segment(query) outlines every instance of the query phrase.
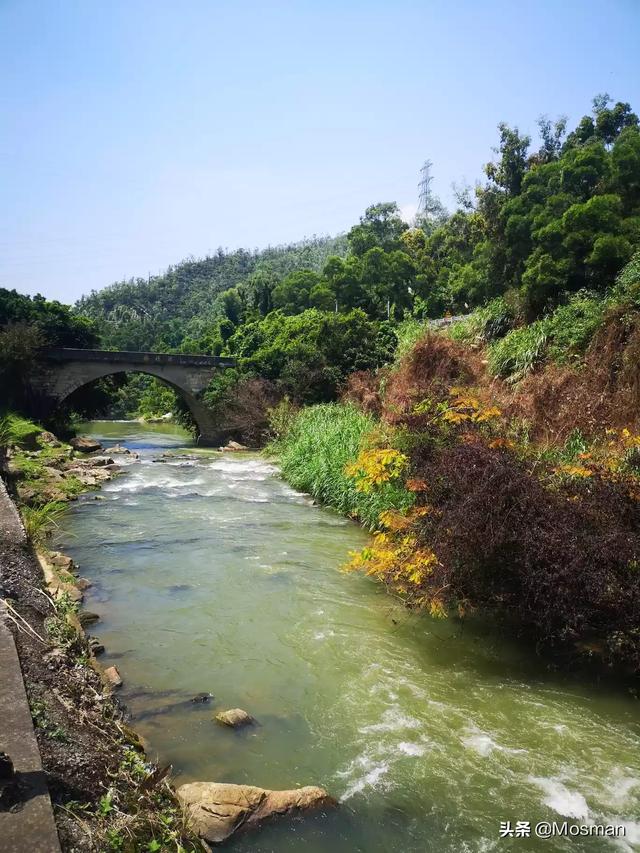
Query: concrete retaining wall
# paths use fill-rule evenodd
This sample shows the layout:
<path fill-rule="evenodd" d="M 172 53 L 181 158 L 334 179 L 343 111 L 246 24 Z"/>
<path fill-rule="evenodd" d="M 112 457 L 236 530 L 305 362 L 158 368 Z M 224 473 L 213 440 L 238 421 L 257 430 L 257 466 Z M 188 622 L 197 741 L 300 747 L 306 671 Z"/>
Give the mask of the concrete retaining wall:
<path fill-rule="evenodd" d="M 0 600 L 0 750 L 10 756 L 17 772 L 22 795 L 21 801 L 13 811 L 0 811 L 0 850 L 4 853 L 60 853 L 60 847 L 44 771 L 42 765 L 14 639 L 8 626 L 9 618 L 6 606 Z M 0 580 L 8 550 L 27 547 L 25 532 L 16 509 L 0 478 Z"/>

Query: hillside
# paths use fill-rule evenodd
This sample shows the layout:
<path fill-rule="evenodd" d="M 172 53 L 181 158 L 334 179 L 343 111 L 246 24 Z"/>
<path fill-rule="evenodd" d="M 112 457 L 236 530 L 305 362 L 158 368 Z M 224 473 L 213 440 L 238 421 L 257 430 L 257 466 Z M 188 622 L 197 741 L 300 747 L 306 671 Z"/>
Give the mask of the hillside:
<path fill-rule="evenodd" d="M 216 297 L 237 285 L 251 275 L 260 272 L 280 279 L 299 269 L 320 270 L 328 257 L 346 253 L 346 237 L 339 236 L 331 238 L 313 238 L 283 246 L 273 247 L 258 251 L 238 250 L 230 253 L 219 249 L 216 254 L 202 259 L 187 259 L 169 268 L 164 274 L 146 279 L 137 278 L 115 283 L 80 299 L 75 307 L 77 313 L 95 322 L 101 333 L 103 347 L 111 349 L 146 350 L 166 350 L 178 347 L 186 340 L 200 338 L 213 324 L 217 314 Z"/>

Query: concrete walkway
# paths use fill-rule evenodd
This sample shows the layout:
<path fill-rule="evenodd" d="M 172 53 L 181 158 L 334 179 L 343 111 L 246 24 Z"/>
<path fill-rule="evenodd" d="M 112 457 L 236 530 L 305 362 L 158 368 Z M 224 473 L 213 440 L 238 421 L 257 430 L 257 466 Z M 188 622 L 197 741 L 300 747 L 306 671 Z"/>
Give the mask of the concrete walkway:
<path fill-rule="evenodd" d="M 0 850 L 4 853 L 60 853 L 60 847 L 45 776 L 42 766 L 18 656 L 13 636 L 7 625 L 8 617 L 5 607 L 0 604 L 0 751 L 8 754 L 13 762 L 21 792 L 20 801 L 12 811 L 0 811 Z M 25 533 L 15 508 L 6 491 L 4 484 L 0 478 L 0 576 L 3 570 L 3 550 L 8 546 L 25 546 Z"/>

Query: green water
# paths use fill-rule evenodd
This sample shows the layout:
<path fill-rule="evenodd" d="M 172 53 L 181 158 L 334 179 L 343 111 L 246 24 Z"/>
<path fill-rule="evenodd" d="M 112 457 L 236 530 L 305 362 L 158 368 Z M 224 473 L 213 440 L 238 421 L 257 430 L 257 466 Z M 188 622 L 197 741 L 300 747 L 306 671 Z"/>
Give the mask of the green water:
<path fill-rule="evenodd" d="M 85 605 L 102 616 L 94 631 L 107 647 L 104 663 L 116 663 L 124 679 L 123 698 L 152 755 L 173 764 L 180 781 L 207 780 L 247 783 L 274 788 L 320 783 L 342 801 L 332 815 L 280 821 L 230 843 L 232 851 L 298 851 L 342 853 L 396 851 L 483 851 L 507 849 L 595 851 L 640 849 L 640 703 L 625 692 L 549 674 L 531 653 L 490 632 L 411 615 L 370 580 L 338 571 L 349 551 L 361 547 L 367 537 L 353 524 L 315 505 L 280 481 L 277 470 L 255 454 L 206 454 L 191 458 L 161 457 L 168 448 L 185 447 L 186 436 L 172 427 L 99 422 L 87 429 L 106 443 L 125 443 L 140 453 L 139 461 L 128 460 L 122 476 L 104 486 L 99 502 L 86 495 L 69 511 L 59 538 L 93 584 Z M 564 820 L 574 823 L 625 823 L 626 839 L 499 839 L 500 820 Z M 240 732 L 224 729 L 211 720 L 216 710 L 240 706 L 256 717 L 260 725 Z M 210 705 L 193 704 L 188 700 L 200 691 L 214 694 Z"/>

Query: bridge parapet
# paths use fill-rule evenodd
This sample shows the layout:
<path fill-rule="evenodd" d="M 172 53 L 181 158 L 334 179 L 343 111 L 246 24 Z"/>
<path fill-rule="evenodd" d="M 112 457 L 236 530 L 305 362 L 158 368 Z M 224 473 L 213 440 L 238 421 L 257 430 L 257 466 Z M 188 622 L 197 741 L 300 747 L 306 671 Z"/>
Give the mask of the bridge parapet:
<path fill-rule="evenodd" d="M 40 356 L 48 360 L 59 362 L 85 362 L 118 363 L 149 365 L 176 365 L 183 366 L 228 368 L 236 365 L 236 359 L 229 357 L 210 356 L 195 354 L 146 352 L 138 351 L 117 351 L 64 348 L 50 348 L 42 351 Z"/>

